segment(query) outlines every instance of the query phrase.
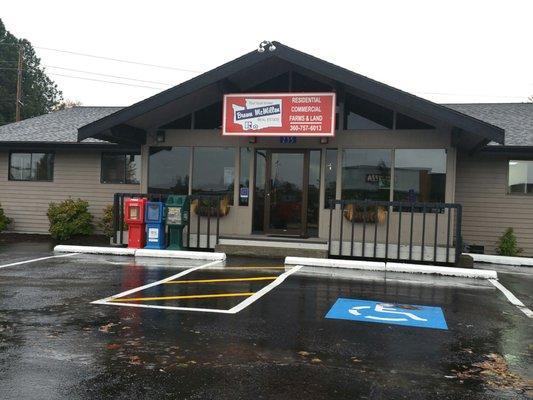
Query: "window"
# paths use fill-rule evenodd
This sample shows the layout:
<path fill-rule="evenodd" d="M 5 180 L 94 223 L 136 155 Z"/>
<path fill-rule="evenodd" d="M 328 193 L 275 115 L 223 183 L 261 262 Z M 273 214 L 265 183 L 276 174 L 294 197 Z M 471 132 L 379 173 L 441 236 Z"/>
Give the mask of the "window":
<path fill-rule="evenodd" d="M 157 129 L 191 129 L 192 125 L 192 114 L 188 114 L 184 116 L 171 122 L 161 126 Z"/>
<path fill-rule="evenodd" d="M 445 202 L 446 170 L 446 153 L 444 149 L 395 149 L 394 176 L 394 201 L 421 202 Z"/>
<path fill-rule="evenodd" d="M 250 190 L 249 179 L 250 173 L 250 169 L 251 149 L 246 147 L 240 147 L 240 157 L 239 190 L 239 205 L 244 206 L 248 206 L 249 202 Z"/>
<path fill-rule="evenodd" d="M 392 129 L 393 126 L 394 112 L 389 109 L 369 101 L 352 95 L 346 95 L 345 114 L 345 129 L 352 130 L 361 130 Z"/>
<path fill-rule="evenodd" d="M 233 197 L 235 161 L 235 149 L 224 147 L 198 147 L 194 149 L 194 157 L 192 189 L 192 194 L 213 194 L 224 195 L 228 197 L 230 204 L 233 204 Z"/>
<path fill-rule="evenodd" d="M 343 156 L 342 163 L 342 199 L 357 200 L 377 200 L 388 201 L 390 197 L 390 179 L 391 151 L 382 149 L 347 149 L 342 152 Z"/>
<path fill-rule="evenodd" d="M 141 156 L 137 154 L 104 153 L 103 152 L 101 162 L 101 183 L 128 184 L 137 184 L 140 182 L 141 168 Z"/>
<path fill-rule="evenodd" d="M 217 129 L 221 128 L 222 124 L 222 110 L 223 106 L 221 102 L 216 103 L 201 109 L 195 112 L 194 119 L 194 129 Z"/>
<path fill-rule="evenodd" d="M 266 178 L 266 162 L 267 156 L 265 150 L 256 150 L 255 155 L 255 188 L 253 206 L 253 224 L 252 228 L 254 232 L 263 231 L 264 227 L 264 212 L 266 188 L 265 186 Z"/>
<path fill-rule="evenodd" d="M 397 112 L 396 117 L 396 129 L 400 130 L 405 129 L 413 130 L 426 129 L 435 129 L 435 127 L 403 114 Z"/>
<path fill-rule="evenodd" d="M 308 186 L 308 193 L 307 222 L 308 236 L 317 237 L 318 235 L 319 209 L 320 193 L 320 150 L 309 150 L 309 163 Z"/>
<path fill-rule="evenodd" d="M 151 147 L 149 152 L 148 179 L 148 191 L 151 193 L 163 193 L 185 195 L 189 194 L 190 159 L 191 149 L 187 147 Z"/>
<path fill-rule="evenodd" d="M 9 175 L 9 180 L 26 181 L 53 181 L 54 153 L 36 153 L 14 152 L 10 154 Z"/>
<path fill-rule="evenodd" d="M 326 149 L 325 164 L 325 208 L 329 208 L 330 204 L 330 200 L 334 200 L 336 197 L 337 166 L 337 156 L 338 152 L 337 149 Z"/>
<path fill-rule="evenodd" d="M 511 194 L 529 194 L 533 193 L 533 161 L 513 160 L 509 160 L 508 185 L 508 192 Z"/>

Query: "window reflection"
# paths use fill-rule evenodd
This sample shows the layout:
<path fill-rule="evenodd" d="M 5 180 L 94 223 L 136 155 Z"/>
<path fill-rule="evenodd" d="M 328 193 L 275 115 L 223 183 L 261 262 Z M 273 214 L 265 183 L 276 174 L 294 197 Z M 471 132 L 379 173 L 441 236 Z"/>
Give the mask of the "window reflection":
<path fill-rule="evenodd" d="M 229 204 L 233 204 L 233 194 L 235 171 L 235 149 L 226 147 L 198 147 L 194 149 L 194 154 L 192 190 L 192 194 L 211 194 L 224 195 L 229 199 Z"/>
<path fill-rule="evenodd" d="M 342 199 L 351 200 L 375 200 L 388 201 L 390 197 L 390 181 L 391 151 L 380 149 L 347 149 L 342 152 L 343 157 L 342 162 Z"/>
<path fill-rule="evenodd" d="M 444 149 L 397 149 L 395 152 L 394 189 L 394 201 L 420 202 L 445 202 L 446 162 L 446 153 Z"/>
<path fill-rule="evenodd" d="M 510 160 L 509 163 L 508 186 L 509 193 L 524 194 L 528 194 L 533 193 L 533 161 L 515 160 Z"/>
<path fill-rule="evenodd" d="M 150 147 L 149 164 L 148 189 L 150 193 L 167 193 L 184 195 L 188 195 L 189 181 L 190 155 L 191 149 L 187 147 Z"/>

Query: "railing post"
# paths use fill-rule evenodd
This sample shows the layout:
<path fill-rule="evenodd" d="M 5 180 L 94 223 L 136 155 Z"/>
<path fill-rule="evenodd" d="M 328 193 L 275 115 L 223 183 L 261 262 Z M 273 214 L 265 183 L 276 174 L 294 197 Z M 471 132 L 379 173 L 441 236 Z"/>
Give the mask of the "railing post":
<path fill-rule="evenodd" d="M 220 196 L 218 197 L 217 198 L 217 213 L 216 232 L 216 238 L 215 242 L 217 246 L 219 242 L 219 237 L 220 219 L 220 206 L 222 198 Z"/>
<path fill-rule="evenodd" d="M 463 247 L 462 234 L 462 230 L 461 226 L 462 222 L 462 206 L 461 204 L 457 204 L 456 213 L 456 240 L 455 259 L 455 263 L 456 265 L 459 261 L 460 256 L 462 253 Z"/>
<path fill-rule="evenodd" d="M 113 197 L 113 227 L 112 225 L 113 232 L 113 238 L 112 240 L 114 244 L 117 244 L 117 233 L 119 226 L 119 214 L 118 210 L 119 204 L 119 194 L 115 193 Z"/>
<path fill-rule="evenodd" d="M 119 233 L 119 244 L 122 245 L 123 243 L 123 239 L 124 213 L 124 194 L 120 194 L 119 199 L 119 228 L 120 226 Z"/>
<path fill-rule="evenodd" d="M 330 208 L 329 219 L 329 223 L 328 242 L 328 256 L 332 255 L 331 254 L 331 250 L 332 232 L 332 220 L 334 203 L 333 200 L 330 199 L 329 210 Z"/>

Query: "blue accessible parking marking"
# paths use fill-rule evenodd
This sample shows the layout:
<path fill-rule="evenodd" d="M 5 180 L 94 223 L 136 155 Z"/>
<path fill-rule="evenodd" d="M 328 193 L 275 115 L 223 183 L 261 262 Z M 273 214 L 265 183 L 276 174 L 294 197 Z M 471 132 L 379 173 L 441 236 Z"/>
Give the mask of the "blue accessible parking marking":
<path fill-rule="evenodd" d="M 417 305 L 398 304 L 354 299 L 339 298 L 325 316 L 329 319 L 339 319 L 356 321 L 419 327 L 448 330 L 448 328 L 441 308 Z"/>

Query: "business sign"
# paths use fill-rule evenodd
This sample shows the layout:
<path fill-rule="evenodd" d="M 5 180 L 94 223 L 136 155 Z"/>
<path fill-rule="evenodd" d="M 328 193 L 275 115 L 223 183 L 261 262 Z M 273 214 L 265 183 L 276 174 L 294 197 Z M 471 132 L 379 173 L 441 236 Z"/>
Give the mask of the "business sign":
<path fill-rule="evenodd" d="M 321 137 L 334 136 L 335 126 L 335 93 L 267 93 L 263 94 L 229 94 L 224 96 L 223 111 L 223 124 L 222 135 L 227 136 L 260 136 Z"/>
<path fill-rule="evenodd" d="M 364 322 L 399 325 L 447 330 L 448 329 L 441 307 L 434 307 L 417 305 L 399 304 L 354 299 L 338 298 L 337 300 L 326 315 L 327 319 L 339 319 Z"/>

